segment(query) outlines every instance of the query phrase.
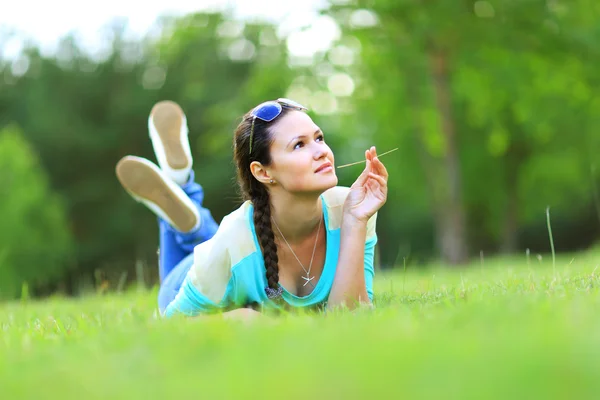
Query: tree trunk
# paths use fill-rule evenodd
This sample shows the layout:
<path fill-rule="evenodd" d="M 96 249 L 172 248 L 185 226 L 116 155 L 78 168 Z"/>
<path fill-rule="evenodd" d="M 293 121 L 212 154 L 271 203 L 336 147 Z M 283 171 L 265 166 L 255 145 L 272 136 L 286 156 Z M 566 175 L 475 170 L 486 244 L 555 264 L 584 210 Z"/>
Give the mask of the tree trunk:
<path fill-rule="evenodd" d="M 442 131 L 445 141 L 444 175 L 445 187 L 441 201 L 435 201 L 436 212 L 437 238 L 443 260 L 452 265 L 463 263 L 468 259 L 468 252 L 466 230 L 466 215 L 462 198 L 462 184 L 455 126 L 451 106 L 449 74 L 446 55 L 438 49 L 429 50 L 429 58 L 432 80 L 435 96 L 436 106 L 440 117 Z"/>
<path fill-rule="evenodd" d="M 505 155 L 505 163 L 504 170 L 506 171 L 505 186 L 506 190 L 505 194 L 506 204 L 504 209 L 502 235 L 500 246 L 500 252 L 507 254 L 515 253 L 518 249 L 519 207 L 518 186 L 518 180 L 522 165 L 531 156 L 531 151 L 525 142 L 521 138 L 525 135 L 516 119 L 513 111 L 510 108 L 505 110 L 505 120 L 507 129 L 515 134 Z"/>
<path fill-rule="evenodd" d="M 501 248 L 500 249 L 502 253 L 509 254 L 517 252 L 518 238 L 518 198 L 517 177 L 515 173 L 514 176 L 509 176 L 508 178 L 506 191 L 507 203 L 505 209 Z M 508 174 L 513 175 L 512 170 Z"/>

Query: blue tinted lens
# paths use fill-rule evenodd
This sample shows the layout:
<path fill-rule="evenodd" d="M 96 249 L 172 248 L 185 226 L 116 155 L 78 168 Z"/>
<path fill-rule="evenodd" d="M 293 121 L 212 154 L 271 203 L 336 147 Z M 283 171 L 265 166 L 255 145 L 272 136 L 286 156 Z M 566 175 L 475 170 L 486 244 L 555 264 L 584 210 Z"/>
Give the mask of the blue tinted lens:
<path fill-rule="evenodd" d="M 282 107 L 279 103 L 270 101 L 271 102 L 266 102 L 258 106 L 252 111 L 251 115 L 264 121 L 269 122 L 275 119 L 282 111 Z"/>

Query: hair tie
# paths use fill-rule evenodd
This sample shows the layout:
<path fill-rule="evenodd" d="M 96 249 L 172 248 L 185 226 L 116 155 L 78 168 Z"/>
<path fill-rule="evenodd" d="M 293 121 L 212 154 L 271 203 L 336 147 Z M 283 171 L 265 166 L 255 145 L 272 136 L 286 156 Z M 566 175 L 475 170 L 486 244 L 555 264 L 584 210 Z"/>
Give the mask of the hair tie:
<path fill-rule="evenodd" d="M 283 292 L 283 290 L 281 286 L 280 285 L 277 289 L 273 289 L 269 287 L 266 287 L 265 290 L 266 293 L 268 298 L 270 299 L 274 299 L 281 296 Z"/>

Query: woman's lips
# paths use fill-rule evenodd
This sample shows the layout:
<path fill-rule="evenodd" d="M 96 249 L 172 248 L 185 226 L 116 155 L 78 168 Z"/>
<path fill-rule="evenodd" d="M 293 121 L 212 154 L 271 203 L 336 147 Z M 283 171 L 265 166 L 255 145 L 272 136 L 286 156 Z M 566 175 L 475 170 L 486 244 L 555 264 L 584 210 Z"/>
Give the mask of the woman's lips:
<path fill-rule="evenodd" d="M 315 173 L 323 173 L 330 172 L 333 170 L 333 166 L 329 163 L 327 163 L 323 165 L 316 170 Z"/>

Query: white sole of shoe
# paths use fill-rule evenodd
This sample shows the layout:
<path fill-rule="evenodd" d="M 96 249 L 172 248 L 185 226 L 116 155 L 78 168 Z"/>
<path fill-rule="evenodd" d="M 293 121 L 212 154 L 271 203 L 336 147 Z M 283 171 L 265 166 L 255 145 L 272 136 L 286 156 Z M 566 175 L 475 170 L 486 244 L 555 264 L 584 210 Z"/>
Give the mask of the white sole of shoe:
<path fill-rule="evenodd" d="M 126 156 L 117 163 L 116 170 L 117 176 L 124 189 L 137 201 L 143 204 L 177 230 L 181 232 L 189 232 L 198 228 L 200 224 L 200 219 L 197 209 L 185 192 L 159 169 L 155 164 L 144 158 L 132 156 Z"/>
<path fill-rule="evenodd" d="M 166 100 L 156 103 L 152 109 L 148 121 L 149 134 L 158 163 L 162 170 L 172 179 L 177 183 L 181 185 L 185 184 L 189 175 L 193 162 L 188 137 L 187 119 L 181 107 L 175 102 Z"/>

